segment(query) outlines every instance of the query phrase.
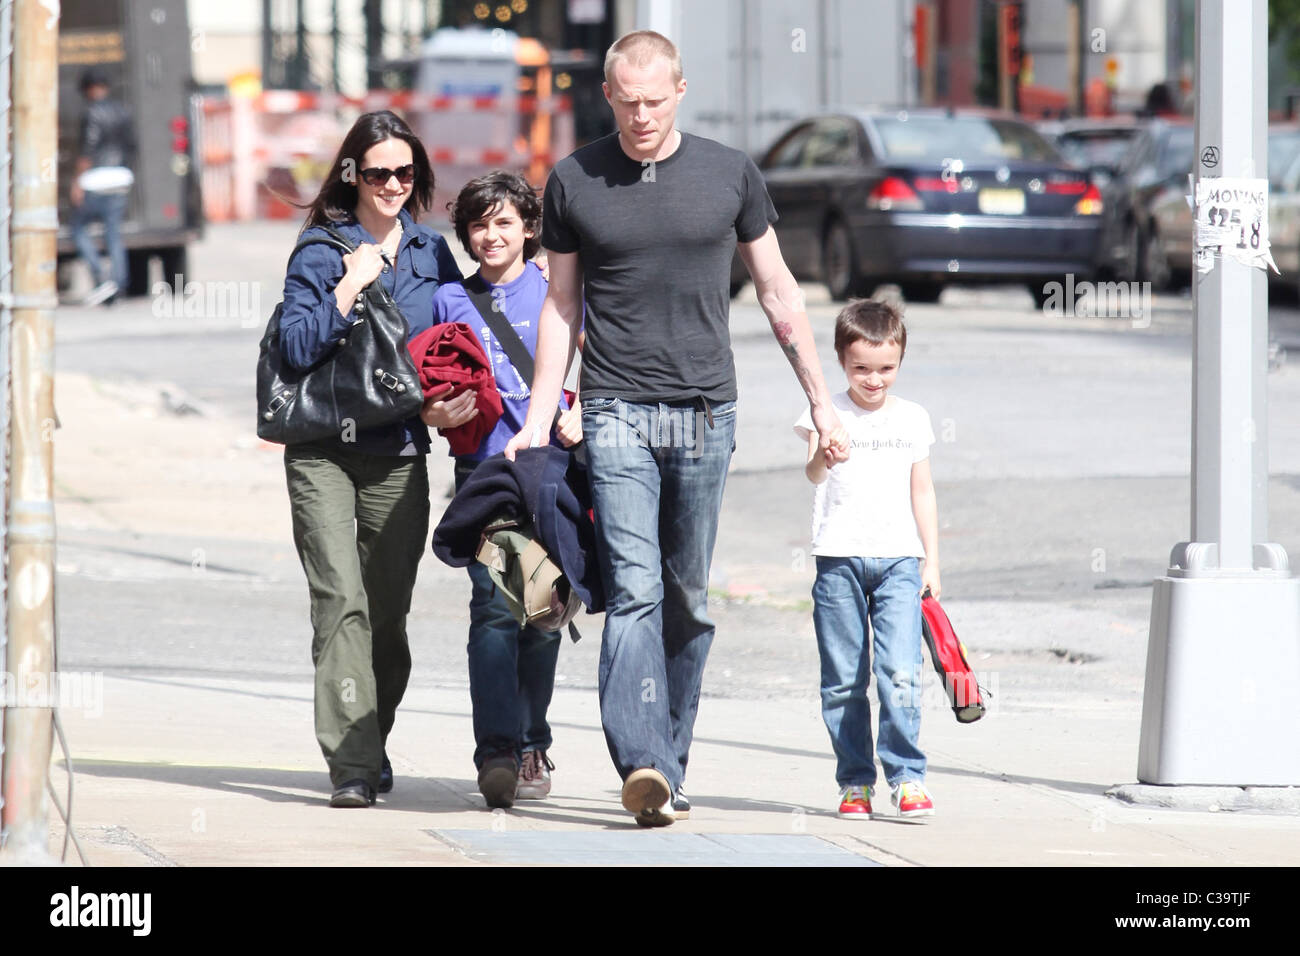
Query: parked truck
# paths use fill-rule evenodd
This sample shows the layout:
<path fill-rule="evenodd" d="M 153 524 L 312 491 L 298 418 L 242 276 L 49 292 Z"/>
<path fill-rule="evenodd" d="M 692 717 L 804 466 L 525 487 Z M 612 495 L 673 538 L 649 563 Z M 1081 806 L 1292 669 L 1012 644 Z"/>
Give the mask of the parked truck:
<path fill-rule="evenodd" d="M 169 283 L 186 271 L 188 245 L 202 234 L 202 210 L 194 136 L 197 129 L 191 65 L 192 36 L 188 24 L 186 0 L 62 0 L 59 43 L 59 215 L 58 254 L 61 267 L 76 255 L 71 232 L 71 208 L 68 196 L 78 152 L 85 103 L 80 90 L 81 76 L 91 66 L 106 74 L 112 95 L 126 104 L 133 117 L 136 148 L 133 163 L 134 182 L 122 231 L 129 258 L 130 280 L 128 294 L 146 294 L 150 289 L 149 262 L 160 258 L 162 279 Z"/>
<path fill-rule="evenodd" d="M 654 29 L 676 42 L 682 55 L 688 88 L 678 111 L 679 127 L 756 155 L 764 150 L 782 130 L 798 119 L 823 109 L 875 105 L 908 105 L 907 90 L 912 89 L 907 0 L 762 0 L 712 0 L 706 4 L 677 0 L 635 0 L 634 29 Z"/>

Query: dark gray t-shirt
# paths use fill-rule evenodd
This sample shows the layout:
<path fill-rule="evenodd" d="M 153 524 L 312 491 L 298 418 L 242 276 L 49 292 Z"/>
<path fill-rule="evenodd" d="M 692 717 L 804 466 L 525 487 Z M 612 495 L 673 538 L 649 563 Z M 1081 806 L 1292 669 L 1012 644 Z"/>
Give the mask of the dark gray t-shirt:
<path fill-rule="evenodd" d="M 643 164 L 625 155 L 614 133 L 574 152 L 555 166 L 545 187 L 542 246 L 557 253 L 579 253 L 583 275 L 586 311 L 581 390 L 583 398 L 616 397 L 639 402 L 682 401 L 701 396 L 716 403 L 736 399 L 736 379 L 728 329 L 730 269 L 737 241 L 750 242 L 762 236 L 777 217 L 759 170 L 746 154 L 708 139 L 683 133 L 680 145 L 666 160 Z"/>

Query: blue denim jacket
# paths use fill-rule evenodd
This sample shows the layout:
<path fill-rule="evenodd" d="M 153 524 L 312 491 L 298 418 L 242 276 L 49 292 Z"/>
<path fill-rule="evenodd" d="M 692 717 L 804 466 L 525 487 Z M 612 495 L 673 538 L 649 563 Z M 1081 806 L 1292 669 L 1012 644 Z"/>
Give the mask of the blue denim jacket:
<path fill-rule="evenodd" d="M 334 292 L 345 271 L 340 250 L 326 244 L 312 244 L 299 251 L 288 264 L 284 288 L 281 324 L 281 348 L 284 359 L 294 367 L 305 368 L 318 360 L 352 323 L 356 316 L 340 314 Z M 445 239 L 425 226 L 415 224 L 405 209 L 399 215 L 404 231 L 395 261 L 395 271 L 385 268 L 379 279 L 404 314 L 412 337 L 431 326 L 433 294 L 440 285 L 463 278 Z M 375 455 L 411 455 L 428 453 L 431 444 L 427 427 L 416 416 L 407 421 L 360 432 L 346 448 Z M 334 227 L 352 243 L 379 243 L 357 221 L 336 222 Z M 324 232 L 317 227 L 305 230 L 302 237 Z"/>

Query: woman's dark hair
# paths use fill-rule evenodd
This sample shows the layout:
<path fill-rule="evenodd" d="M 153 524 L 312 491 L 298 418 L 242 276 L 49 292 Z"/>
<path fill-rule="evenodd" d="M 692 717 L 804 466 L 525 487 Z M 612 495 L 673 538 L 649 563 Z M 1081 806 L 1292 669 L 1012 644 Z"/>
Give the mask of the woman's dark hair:
<path fill-rule="evenodd" d="M 852 300 L 837 316 L 834 340 L 834 347 L 841 364 L 848 347 L 857 341 L 865 341 L 874 346 L 892 343 L 900 346 L 900 363 L 906 348 L 907 335 L 900 309 L 886 302 L 873 299 Z"/>
<path fill-rule="evenodd" d="M 403 206 L 415 220 L 431 205 L 435 182 L 434 175 L 425 148 L 404 120 L 388 109 L 364 114 L 357 119 L 344 139 L 317 196 L 307 207 L 309 211 L 304 229 L 334 221 L 345 221 L 353 218 L 358 199 L 357 182 L 360 176 L 364 156 L 372 147 L 389 139 L 399 139 L 409 144 L 416 173 L 411 194 Z"/>
<path fill-rule="evenodd" d="M 523 255 L 525 260 L 532 259 L 540 249 L 540 236 L 542 205 L 535 191 L 520 174 L 497 170 L 472 180 L 464 186 L 454 201 L 448 204 L 450 218 L 457 236 L 467 253 L 477 261 L 471 249 L 469 238 L 469 227 L 471 223 L 487 218 L 506 202 L 513 203 L 522 221 L 525 231 L 533 233 L 524 240 Z"/>

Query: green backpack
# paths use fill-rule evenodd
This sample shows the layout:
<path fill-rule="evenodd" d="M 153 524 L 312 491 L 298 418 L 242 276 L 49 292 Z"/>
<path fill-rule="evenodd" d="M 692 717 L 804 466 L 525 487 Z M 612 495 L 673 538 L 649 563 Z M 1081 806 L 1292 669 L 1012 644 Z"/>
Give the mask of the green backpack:
<path fill-rule="evenodd" d="M 559 565 L 552 560 L 545 548 L 536 538 L 531 523 L 507 517 L 493 520 L 483 530 L 475 560 L 486 566 L 495 585 L 504 597 L 515 620 L 522 626 L 526 624 L 544 631 L 559 630 L 567 625 L 574 640 L 578 639 L 576 628 L 570 623 L 582 607 L 582 602 L 573 590 Z"/>

